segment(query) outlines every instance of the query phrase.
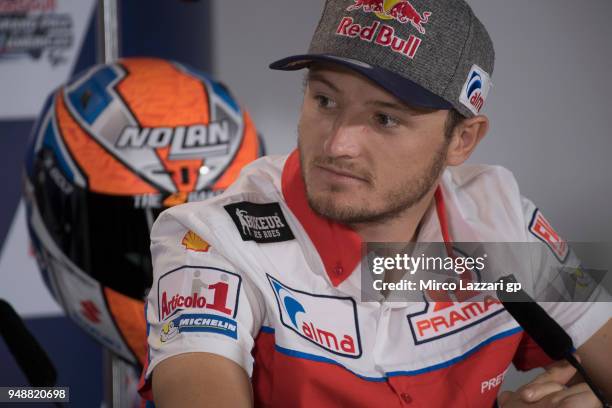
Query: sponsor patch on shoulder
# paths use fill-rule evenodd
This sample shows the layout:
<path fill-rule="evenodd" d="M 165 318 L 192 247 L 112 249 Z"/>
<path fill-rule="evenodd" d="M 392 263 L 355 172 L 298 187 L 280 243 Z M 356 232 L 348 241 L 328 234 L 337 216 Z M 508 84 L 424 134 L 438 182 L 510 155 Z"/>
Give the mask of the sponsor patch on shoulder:
<path fill-rule="evenodd" d="M 226 205 L 224 207 L 237 227 L 243 241 L 254 241 L 260 243 L 267 243 L 288 241 L 295 239 L 294 235 L 289 227 L 278 203 L 270 203 L 260 204 L 242 201 L 238 203 Z"/>
<path fill-rule="evenodd" d="M 569 247 L 567 243 L 553 228 L 548 221 L 542 214 L 540 210 L 536 209 L 534 212 L 532 219 L 529 226 L 529 231 L 537 238 L 546 244 L 561 263 L 564 263 L 567 258 L 569 251 Z"/>
<path fill-rule="evenodd" d="M 177 334 L 185 332 L 210 332 L 224 335 L 237 340 L 237 323 L 235 320 L 215 315 L 205 314 L 185 314 L 163 324 L 161 329 L 160 340 L 163 344 L 175 338 Z"/>
<path fill-rule="evenodd" d="M 193 231 L 189 230 L 182 239 L 181 244 L 188 250 L 199 252 L 207 252 L 211 246 L 208 243 L 195 233 Z"/>
<path fill-rule="evenodd" d="M 161 276 L 158 282 L 158 315 L 160 320 L 166 320 L 185 309 L 215 313 L 235 318 L 237 311 L 240 292 L 241 278 L 238 274 L 217 268 L 211 267 L 203 267 L 183 266 Z"/>

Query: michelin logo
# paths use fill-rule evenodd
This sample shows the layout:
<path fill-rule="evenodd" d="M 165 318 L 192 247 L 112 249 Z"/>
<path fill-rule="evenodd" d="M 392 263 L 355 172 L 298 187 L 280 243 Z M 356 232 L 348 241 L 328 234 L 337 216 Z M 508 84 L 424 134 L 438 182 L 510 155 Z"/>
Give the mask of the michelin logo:
<path fill-rule="evenodd" d="M 473 114 L 478 115 L 484 107 L 489 92 L 492 87 L 492 83 L 489 74 L 477 65 L 473 65 L 470 71 L 461 93 L 460 98 L 460 102 L 468 108 Z"/>
<path fill-rule="evenodd" d="M 164 343 L 169 341 L 176 337 L 178 333 L 189 332 L 210 332 L 224 335 L 237 340 L 237 323 L 231 319 L 219 316 L 207 314 L 185 314 L 163 324 L 160 335 L 160 341 Z"/>

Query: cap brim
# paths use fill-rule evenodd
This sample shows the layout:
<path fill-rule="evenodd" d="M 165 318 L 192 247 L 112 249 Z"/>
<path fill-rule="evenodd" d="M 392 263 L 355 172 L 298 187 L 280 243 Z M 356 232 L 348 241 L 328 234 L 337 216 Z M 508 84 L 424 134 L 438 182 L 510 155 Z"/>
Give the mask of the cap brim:
<path fill-rule="evenodd" d="M 314 62 L 327 62 L 340 65 L 355 71 L 369 79 L 380 86 L 406 104 L 424 108 L 437 109 L 452 109 L 453 105 L 444 99 L 412 81 L 386 69 L 369 65 L 360 61 L 347 58 L 324 54 L 302 54 L 288 57 L 277 61 L 269 65 L 270 69 L 288 71 L 299 70 L 308 67 Z"/>

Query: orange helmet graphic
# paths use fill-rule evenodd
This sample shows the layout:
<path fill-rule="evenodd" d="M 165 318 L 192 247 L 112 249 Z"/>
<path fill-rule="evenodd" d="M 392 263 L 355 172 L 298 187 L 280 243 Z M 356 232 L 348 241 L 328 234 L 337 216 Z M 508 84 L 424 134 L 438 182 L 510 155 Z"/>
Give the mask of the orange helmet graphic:
<path fill-rule="evenodd" d="M 242 167 L 263 154 L 262 145 L 248 113 L 239 106 L 226 87 L 209 76 L 179 63 L 150 58 L 127 58 L 112 64 L 95 66 L 55 91 L 50 97 L 35 127 L 26 163 L 25 192 L 30 233 L 38 262 L 46 284 L 70 317 L 104 345 L 129 361 L 142 363 L 145 357 L 146 343 L 143 299 L 152 279 L 148 232 L 154 220 L 163 209 L 189 201 L 199 201 L 220 193 L 236 179 Z M 189 236 L 189 244 L 202 250 L 204 244 Z"/>

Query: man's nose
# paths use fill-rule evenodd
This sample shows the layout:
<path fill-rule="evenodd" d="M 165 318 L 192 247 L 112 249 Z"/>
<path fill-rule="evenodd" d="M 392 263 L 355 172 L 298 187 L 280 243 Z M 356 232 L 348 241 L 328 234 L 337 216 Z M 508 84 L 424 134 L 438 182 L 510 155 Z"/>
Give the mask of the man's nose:
<path fill-rule="evenodd" d="M 358 120 L 350 120 L 347 118 L 338 118 L 325 142 L 324 149 L 325 153 L 331 157 L 356 157 L 360 155 L 364 135 L 366 132 L 366 127 Z"/>

